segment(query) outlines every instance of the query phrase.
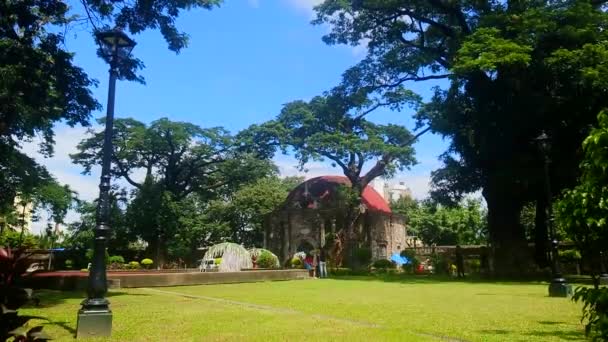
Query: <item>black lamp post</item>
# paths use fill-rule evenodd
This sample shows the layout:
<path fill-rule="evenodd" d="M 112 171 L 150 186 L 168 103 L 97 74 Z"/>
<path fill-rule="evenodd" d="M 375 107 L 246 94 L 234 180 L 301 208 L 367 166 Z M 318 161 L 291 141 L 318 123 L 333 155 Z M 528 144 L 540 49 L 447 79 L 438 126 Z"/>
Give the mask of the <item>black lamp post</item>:
<path fill-rule="evenodd" d="M 559 263 L 558 246 L 559 242 L 558 241 L 553 222 L 552 205 L 552 196 L 550 184 L 550 175 L 549 171 L 550 159 L 549 155 L 551 147 L 550 146 L 550 138 L 544 131 L 535 140 L 542 154 L 544 167 L 545 190 L 547 199 L 547 206 L 546 225 L 549 231 L 551 250 L 552 279 L 549 288 L 549 295 L 553 297 L 566 297 L 571 292 L 571 288 L 562 275 Z"/>
<path fill-rule="evenodd" d="M 101 46 L 102 55 L 109 61 L 110 67 L 109 86 L 102 158 L 102 166 L 99 197 L 96 216 L 96 223 L 93 256 L 88 283 L 87 298 L 82 302 L 82 306 L 78 313 L 77 338 L 107 336 L 111 335 L 112 321 L 112 313 L 109 307 L 109 302 L 105 297 L 107 290 L 106 266 L 105 257 L 107 242 L 110 235 L 109 215 L 110 211 L 110 173 L 112 153 L 113 149 L 112 144 L 115 91 L 118 64 L 128 56 L 136 44 L 132 39 L 119 29 L 115 29 L 96 33 L 96 37 Z"/>

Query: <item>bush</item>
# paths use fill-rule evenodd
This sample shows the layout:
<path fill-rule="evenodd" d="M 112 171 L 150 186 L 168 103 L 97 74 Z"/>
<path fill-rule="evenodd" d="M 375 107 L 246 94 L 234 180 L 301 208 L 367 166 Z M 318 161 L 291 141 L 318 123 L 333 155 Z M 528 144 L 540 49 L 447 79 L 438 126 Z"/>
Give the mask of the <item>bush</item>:
<path fill-rule="evenodd" d="M 79 271 L 83 272 L 89 272 L 89 270 L 85 268 L 84 268 Z"/>
<path fill-rule="evenodd" d="M 129 261 L 128 268 L 131 269 L 140 269 L 141 267 L 139 262 L 135 261 L 131 261 L 130 263 Z"/>
<path fill-rule="evenodd" d="M 381 260 L 377 260 L 373 263 L 373 267 L 376 269 L 385 269 L 383 270 L 390 269 L 394 269 L 396 266 L 392 261 L 384 259 L 379 259 Z"/>
<path fill-rule="evenodd" d="M 222 260 L 222 258 L 215 258 L 214 260 L 214 264 L 218 266 L 221 264 Z"/>
<path fill-rule="evenodd" d="M 21 248 L 29 249 L 37 247 L 39 245 L 37 237 L 29 233 L 25 233 L 22 239 L 21 232 L 15 231 L 9 229 L 5 229 L 0 236 L 0 247 Z"/>
<path fill-rule="evenodd" d="M 93 249 L 87 249 L 85 256 L 87 261 L 90 262 L 92 261 L 94 252 Z M 105 256 L 106 264 L 107 264 L 111 263 L 109 261 L 110 257 L 107 250 L 105 252 Z M 124 260 L 123 261 L 124 263 Z"/>
<path fill-rule="evenodd" d="M 445 255 L 439 254 L 432 254 L 430 259 L 433 266 L 434 272 L 437 274 L 448 274 L 450 271 L 450 267 L 451 265 L 448 259 Z"/>
<path fill-rule="evenodd" d="M 275 256 L 271 253 L 267 251 L 262 251 L 259 255 L 257 259 L 257 263 L 260 268 L 276 268 L 277 266 L 277 260 Z"/>
<path fill-rule="evenodd" d="M 74 262 L 70 259 L 66 259 L 68 260 L 65 260 L 64 264 L 66 269 L 70 270 L 73 269 L 74 265 Z"/>
<path fill-rule="evenodd" d="M 293 257 L 295 258 L 292 258 L 290 263 L 292 268 L 303 268 L 304 266 L 302 260 L 301 260 L 297 257 Z"/>
<path fill-rule="evenodd" d="M 149 269 L 153 263 L 153 260 L 148 258 L 146 258 L 141 261 L 141 265 L 142 265 L 147 269 Z"/>
<path fill-rule="evenodd" d="M 581 255 L 579 251 L 575 249 L 566 249 L 568 250 L 563 250 L 558 252 L 560 261 L 565 262 L 577 262 L 581 260 Z"/>
<path fill-rule="evenodd" d="M 124 258 L 123 257 L 119 255 L 114 255 L 116 256 L 110 256 L 108 259 L 108 263 L 111 264 L 124 264 L 125 262 Z"/>
<path fill-rule="evenodd" d="M 414 250 L 406 250 L 408 249 L 401 251 L 400 255 L 405 258 L 409 260 L 409 264 L 404 264 L 403 267 L 404 271 L 405 271 L 409 273 L 414 273 L 420 264 L 420 262 L 418 258 L 417 258 Z"/>
<path fill-rule="evenodd" d="M 587 337 L 591 337 L 595 341 L 608 341 L 608 288 L 605 287 L 596 289 L 592 288 L 578 287 L 573 295 L 572 300 L 576 302 L 581 301 L 584 303 L 582 321 L 585 322 L 585 333 Z"/>

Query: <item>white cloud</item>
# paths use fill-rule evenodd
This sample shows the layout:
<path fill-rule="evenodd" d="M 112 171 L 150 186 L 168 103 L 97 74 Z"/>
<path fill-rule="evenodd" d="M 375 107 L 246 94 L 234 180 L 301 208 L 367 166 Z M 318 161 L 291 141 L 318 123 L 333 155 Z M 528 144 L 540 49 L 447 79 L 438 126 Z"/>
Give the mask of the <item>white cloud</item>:
<path fill-rule="evenodd" d="M 301 176 L 306 178 L 310 178 L 327 175 L 343 175 L 342 170 L 338 167 L 331 167 L 330 162 L 311 162 L 306 164 L 305 168 L 308 172 L 298 170 L 298 161 L 294 158 L 290 156 L 281 155 L 274 158 L 274 162 L 278 166 L 281 176 L 285 177 L 290 176 Z M 414 174 L 408 171 L 399 173 L 394 177 L 387 181 L 392 184 L 402 182 L 410 189 L 414 198 L 421 199 L 428 197 L 430 190 L 430 172 L 419 171 Z M 369 164 L 366 169 L 369 169 Z"/>
<path fill-rule="evenodd" d="M 288 4 L 292 6 L 295 9 L 303 12 L 311 16 L 313 15 L 314 11 L 313 12 L 314 7 L 322 3 L 325 0 L 287 0 Z"/>

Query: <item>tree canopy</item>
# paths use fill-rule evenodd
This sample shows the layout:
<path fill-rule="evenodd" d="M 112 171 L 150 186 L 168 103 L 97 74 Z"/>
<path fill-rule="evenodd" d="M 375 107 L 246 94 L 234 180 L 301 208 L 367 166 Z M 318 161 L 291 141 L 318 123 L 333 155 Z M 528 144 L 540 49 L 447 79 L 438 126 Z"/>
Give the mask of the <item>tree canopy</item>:
<path fill-rule="evenodd" d="M 366 89 L 382 96 L 387 92 L 404 88 L 410 82 L 444 79 L 447 84 L 445 88 L 437 88 L 431 101 L 422 106 L 417 115 L 420 124 L 428 124 L 434 132 L 450 138 L 451 146 L 442 157 L 445 166 L 433 173 L 434 196 L 445 201 L 458 202 L 463 194 L 481 189 L 488 205 L 490 237 L 497 248 L 497 269 L 510 270 L 528 263 L 524 260 L 525 233 L 518 220 L 521 207 L 529 201 L 536 201 L 542 206 L 542 161 L 532 141 L 544 129 L 553 139 L 551 182 L 558 190 L 574 182 L 578 171 L 575 166 L 580 158 L 580 144 L 600 109 L 606 105 L 606 29 L 608 14 L 602 10 L 603 1 L 576 0 L 570 1 L 417 1 L 350 1 L 328 0 L 316 7 L 316 24 L 330 24 L 331 30 L 323 39 L 330 44 L 360 44 L 367 41 L 367 57 L 343 74 L 343 87 L 353 92 Z"/>
<path fill-rule="evenodd" d="M 408 235 L 416 236 L 427 245 L 450 245 L 465 244 L 474 245 L 487 243 L 487 230 L 486 211 L 481 205 L 480 200 L 468 199 L 457 205 L 449 207 L 443 206 L 430 199 L 419 201 L 414 200 L 408 197 L 403 197 L 391 204 L 392 211 L 405 216 L 407 220 Z"/>
<path fill-rule="evenodd" d="M 154 121 L 148 125 L 133 119 L 116 119 L 113 140 L 112 169 L 110 174 L 117 179 L 123 179 L 134 188 L 126 210 L 126 219 L 129 226 L 128 230 L 132 236 L 148 242 L 151 249 L 155 251 L 158 264 L 163 265 L 167 253 L 185 258 L 190 256 L 198 244 L 214 236 L 215 227 L 207 229 L 205 212 L 211 200 L 224 200 L 244 185 L 275 172 L 275 167 L 268 160 L 255 158 L 251 155 L 240 151 L 233 137 L 223 128 L 202 128 L 191 123 L 171 121 L 165 118 Z M 78 145 L 79 152 L 71 156 L 74 162 L 83 166 L 85 173 L 90 173 L 91 168 L 102 161 L 103 132 L 91 132 L 90 136 Z"/>
<path fill-rule="evenodd" d="M 175 21 L 183 11 L 194 8 L 210 9 L 220 4 L 221 0 L 155 0 L 151 1 L 101 0 L 80 0 L 82 12 L 74 15 L 64 0 L 27 0 L 23 1 L 3 1 L 0 5 L 0 93 L 0 214 L 4 215 L 12 209 L 15 196 L 28 194 L 49 181 L 50 177 L 46 169 L 20 151 L 21 143 L 41 136 L 40 151 L 44 156 L 51 156 L 53 152 L 54 136 L 53 125 L 61 121 L 70 126 L 80 125 L 87 126 L 92 112 L 101 108 L 100 104 L 92 97 L 91 88 L 96 86 L 97 82 L 89 77 L 83 69 L 74 64 L 73 55 L 64 44 L 67 27 L 83 20 L 92 23 L 94 31 L 115 26 L 123 27 L 136 34 L 148 29 L 159 29 L 171 50 L 178 52 L 187 45 L 187 35 L 177 29 Z M 144 81 L 135 74 L 137 68 L 143 67 L 143 63 L 134 57 L 120 65 L 120 76 L 126 79 Z"/>

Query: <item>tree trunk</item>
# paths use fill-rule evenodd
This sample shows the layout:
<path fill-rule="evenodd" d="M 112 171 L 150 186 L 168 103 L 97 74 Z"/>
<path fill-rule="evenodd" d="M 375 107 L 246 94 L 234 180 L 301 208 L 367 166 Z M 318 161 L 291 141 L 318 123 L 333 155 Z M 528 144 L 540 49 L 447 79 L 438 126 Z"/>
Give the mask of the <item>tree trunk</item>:
<path fill-rule="evenodd" d="M 536 201 L 535 222 L 534 234 L 535 248 L 535 260 L 537 264 L 540 268 L 544 268 L 549 266 L 548 249 L 548 240 L 547 221 L 546 200 L 543 195 Z"/>
<path fill-rule="evenodd" d="M 489 186 L 484 188 L 483 193 L 488 206 L 488 226 L 493 252 L 493 271 L 496 276 L 518 276 L 523 275 L 529 272 L 532 259 L 528 249 L 524 228 L 519 221 L 519 215 L 523 205 L 521 201 L 503 188 Z"/>

